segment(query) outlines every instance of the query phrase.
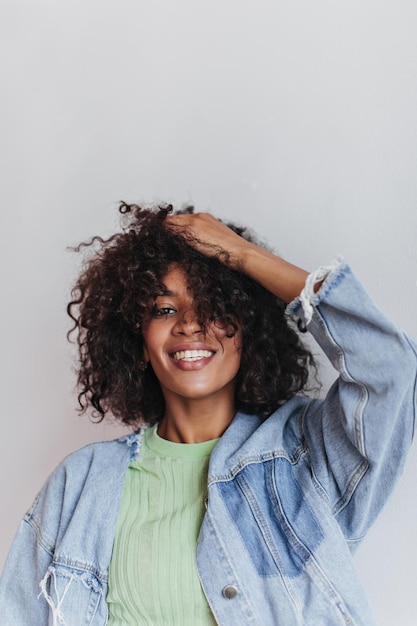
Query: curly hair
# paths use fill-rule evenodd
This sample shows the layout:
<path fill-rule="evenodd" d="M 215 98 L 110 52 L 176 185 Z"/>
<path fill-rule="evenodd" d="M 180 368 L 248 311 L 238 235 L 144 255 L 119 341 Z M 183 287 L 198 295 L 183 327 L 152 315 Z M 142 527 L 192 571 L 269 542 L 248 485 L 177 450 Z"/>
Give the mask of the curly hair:
<path fill-rule="evenodd" d="M 310 366 L 315 365 L 312 355 L 302 344 L 298 334 L 285 317 L 285 303 L 242 272 L 224 265 L 226 253 L 220 250 L 212 257 L 205 256 L 193 247 L 187 234 L 180 234 L 164 226 L 165 217 L 174 210 L 171 205 L 148 208 L 122 202 L 119 208 L 122 218 L 123 231 L 105 240 L 98 236 L 79 245 L 75 250 L 90 247 L 93 253 L 86 261 L 72 292 L 72 299 L 67 309 L 75 325 L 68 333 L 76 332 L 79 351 L 78 384 L 80 412 L 92 408 L 94 416 L 100 421 L 108 413 L 126 424 L 136 425 L 144 421 L 151 423 L 159 421 L 164 415 L 165 405 L 159 382 L 150 364 L 144 371 L 142 366 L 144 349 L 142 323 L 152 311 L 156 297 L 164 292 L 163 280 L 172 264 L 177 264 L 185 271 L 197 318 L 204 328 L 214 320 L 229 328 L 239 326 L 242 333 L 242 347 L 241 362 L 235 385 L 236 409 L 266 418 L 282 404 L 306 387 Z M 256 241 L 246 229 L 227 224 L 237 233 L 250 241 Z M 192 206 L 175 213 L 193 213 Z"/>

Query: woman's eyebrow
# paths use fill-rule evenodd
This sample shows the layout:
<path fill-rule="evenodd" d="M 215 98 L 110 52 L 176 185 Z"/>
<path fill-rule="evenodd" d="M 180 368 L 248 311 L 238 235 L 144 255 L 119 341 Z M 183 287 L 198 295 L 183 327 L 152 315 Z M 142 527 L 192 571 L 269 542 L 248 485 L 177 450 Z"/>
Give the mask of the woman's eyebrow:
<path fill-rule="evenodd" d="M 169 290 L 165 290 L 161 292 L 160 292 L 157 297 L 169 296 L 173 297 L 177 296 L 177 293 L 173 291 Z"/>

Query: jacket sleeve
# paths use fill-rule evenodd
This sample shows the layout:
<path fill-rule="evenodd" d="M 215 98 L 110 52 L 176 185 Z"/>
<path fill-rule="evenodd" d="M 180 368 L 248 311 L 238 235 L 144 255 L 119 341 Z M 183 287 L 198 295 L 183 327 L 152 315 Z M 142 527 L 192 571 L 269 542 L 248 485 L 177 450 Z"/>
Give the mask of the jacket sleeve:
<path fill-rule="evenodd" d="M 300 323 L 306 326 L 340 374 L 323 401 L 313 401 L 304 415 L 303 430 L 310 456 L 312 477 L 318 490 L 328 502 L 347 539 L 354 544 L 363 537 L 381 509 L 403 469 L 406 455 L 412 440 L 415 420 L 417 359 L 415 347 L 409 338 L 401 331 L 378 309 L 345 262 L 340 260 L 330 268 L 321 268 L 307 279 L 306 287 L 300 297 L 288 306 L 288 313 L 298 318 Z M 325 278 L 317 294 L 313 288 L 315 283 Z"/>
<path fill-rule="evenodd" d="M 9 626 L 47 626 L 49 618 L 49 607 L 45 599 L 41 594 L 40 582 L 44 577 L 52 560 L 52 551 L 40 533 L 40 529 L 33 518 L 33 512 L 39 504 L 41 493 L 22 520 L 8 555 L 0 581 L 0 623 Z"/>
<path fill-rule="evenodd" d="M 64 623 L 61 614 L 59 601 L 54 603 L 52 596 L 56 593 L 56 589 L 51 589 L 52 582 L 48 579 L 51 566 L 55 558 L 56 545 L 68 527 L 72 512 L 82 490 L 83 480 L 76 481 L 79 486 L 71 490 L 70 500 L 66 488 L 68 480 L 66 458 L 48 478 L 21 522 L 7 557 L 0 581 L 0 623 L 9 626 L 44 626 L 52 624 Z"/>
<path fill-rule="evenodd" d="M 118 440 L 89 444 L 67 456 L 52 473 L 45 483 L 34 503 L 23 519 L 8 556 L 0 582 L 0 624 L 7 626 L 42 626 L 64 624 L 71 626 L 82 624 L 105 624 L 107 620 L 106 592 L 107 588 L 107 571 L 111 556 L 121 494 L 128 464 L 136 456 L 142 435 L 132 433 Z"/>

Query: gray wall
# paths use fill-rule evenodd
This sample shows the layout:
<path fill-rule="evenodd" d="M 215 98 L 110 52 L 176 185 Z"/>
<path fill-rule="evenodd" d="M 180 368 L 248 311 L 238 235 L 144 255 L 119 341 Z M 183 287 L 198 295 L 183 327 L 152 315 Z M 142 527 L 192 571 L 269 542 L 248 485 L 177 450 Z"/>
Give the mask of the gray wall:
<path fill-rule="evenodd" d="M 54 0 L 3 0 L 0 10 L 2 81 L 1 152 L 2 430 L 0 458 L 2 515 L 0 545 L 2 561 L 18 521 L 43 481 L 64 454 L 88 441 L 115 436 L 120 431 L 109 425 L 94 426 L 76 414 L 72 352 L 64 337 L 69 325 L 64 309 L 79 259 L 65 248 L 95 234 L 109 234 L 117 225 L 116 201 L 168 201 L 194 203 L 199 209 L 255 226 L 287 259 L 311 269 L 340 253 L 347 257 L 375 299 L 396 322 L 417 337 L 416 303 L 417 162 L 417 6 L 413 0 L 285 1 L 252 0 L 151 0 Z M 414 447 L 401 484 L 359 552 L 357 563 L 381 625 L 415 625 L 414 599 L 417 579 L 417 516 L 414 480 L 417 463 Z"/>

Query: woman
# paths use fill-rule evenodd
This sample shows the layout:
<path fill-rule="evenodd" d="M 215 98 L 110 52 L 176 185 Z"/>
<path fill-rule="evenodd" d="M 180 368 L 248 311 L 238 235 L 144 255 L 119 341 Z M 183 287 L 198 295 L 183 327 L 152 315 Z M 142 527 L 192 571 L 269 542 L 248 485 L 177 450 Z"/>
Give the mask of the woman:
<path fill-rule="evenodd" d="M 187 213 L 172 215 L 170 208 L 153 211 L 122 204 L 126 230 L 99 244 L 76 285 L 69 311 L 74 321 L 80 350 L 79 399 L 83 410 L 91 406 L 100 418 L 109 412 L 136 430 L 116 442 L 95 443 L 68 456 L 51 476 L 23 520 L 7 561 L 0 588 L 0 614 L 7 625 L 182 625 L 367 625 L 374 623 L 352 561 L 352 554 L 379 512 L 400 473 L 412 438 L 415 400 L 416 352 L 409 340 L 380 313 L 342 260 L 309 274 L 257 245 L 244 231 L 229 228 L 210 215 Z M 312 357 L 302 345 L 289 317 L 312 333 L 340 374 L 324 400 L 309 399 L 305 394 Z"/>

